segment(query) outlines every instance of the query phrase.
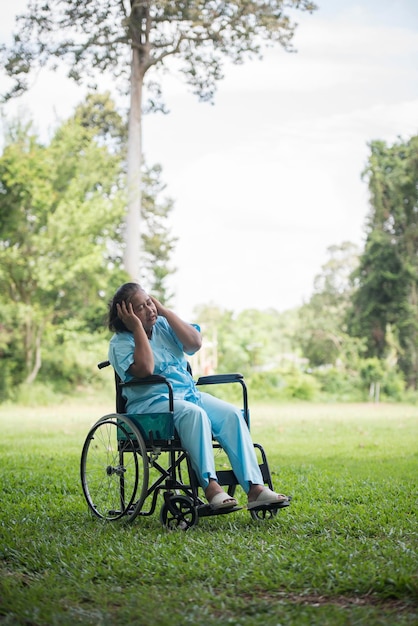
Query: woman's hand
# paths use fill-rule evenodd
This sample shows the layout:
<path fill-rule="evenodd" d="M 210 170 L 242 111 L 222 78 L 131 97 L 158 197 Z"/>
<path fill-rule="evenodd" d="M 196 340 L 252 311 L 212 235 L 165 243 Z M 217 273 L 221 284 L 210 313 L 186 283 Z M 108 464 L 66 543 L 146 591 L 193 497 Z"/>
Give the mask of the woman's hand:
<path fill-rule="evenodd" d="M 133 333 L 135 345 L 134 354 L 134 361 L 130 366 L 128 371 L 133 376 L 137 378 L 142 378 L 151 375 L 154 369 L 154 359 L 152 350 L 144 327 L 141 321 L 134 312 L 132 303 L 123 301 L 119 304 L 116 304 L 117 314 L 128 330 Z"/>
<path fill-rule="evenodd" d="M 138 327 L 138 325 L 142 325 L 140 320 L 135 314 L 131 303 L 129 302 L 122 301 L 121 304 L 117 303 L 116 305 L 117 313 L 119 318 L 124 324 L 129 331 L 134 332 Z"/>
<path fill-rule="evenodd" d="M 158 315 L 161 315 L 162 317 L 166 317 L 166 312 L 167 314 L 168 309 L 161 304 L 154 296 L 149 296 L 154 304 L 157 310 Z"/>
<path fill-rule="evenodd" d="M 186 353 L 192 354 L 201 348 L 202 342 L 200 332 L 190 324 L 183 321 L 173 311 L 163 306 L 155 297 L 151 296 L 150 297 L 157 310 L 158 315 L 165 318 L 181 343 L 182 343 L 183 349 Z"/>

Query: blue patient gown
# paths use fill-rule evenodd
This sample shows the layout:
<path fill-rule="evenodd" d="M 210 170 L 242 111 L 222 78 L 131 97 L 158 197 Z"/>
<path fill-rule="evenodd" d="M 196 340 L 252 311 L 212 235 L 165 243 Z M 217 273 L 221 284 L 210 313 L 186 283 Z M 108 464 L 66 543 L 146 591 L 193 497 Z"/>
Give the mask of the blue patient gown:
<path fill-rule="evenodd" d="M 198 391 L 192 378 L 187 369 L 187 361 L 181 344 L 164 317 L 159 316 L 153 328 L 150 344 L 154 355 L 154 374 L 165 376 L 172 384 L 174 395 L 174 424 L 183 446 L 188 452 L 199 482 L 204 489 L 208 486 L 210 478 L 216 479 L 216 475 L 212 443 L 212 434 L 228 455 L 233 470 L 240 485 L 247 494 L 251 484 L 263 484 L 263 480 L 247 425 L 240 409 L 207 393 Z M 137 386 L 123 388 L 123 394 L 127 402 L 127 413 L 163 412 L 168 408 L 168 391 L 160 386 Z M 135 379 L 127 371 L 134 361 L 134 351 L 135 345 L 133 335 L 130 331 L 113 334 L 109 348 L 109 360 L 123 383 Z"/>

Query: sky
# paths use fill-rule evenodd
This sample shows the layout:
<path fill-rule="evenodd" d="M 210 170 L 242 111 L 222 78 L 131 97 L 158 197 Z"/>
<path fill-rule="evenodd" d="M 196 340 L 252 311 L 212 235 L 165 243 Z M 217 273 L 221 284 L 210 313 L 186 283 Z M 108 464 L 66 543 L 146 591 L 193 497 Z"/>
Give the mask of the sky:
<path fill-rule="evenodd" d="M 239 66 L 225 65 L 225 78 L 219 82 L 214 104 L 200 103 L 181 80 L 167 76 L 162 84 L 169 115 L 146 115 L 143 124 L 143 149 L 148 164 L 161 163 L 166 195 L 175 201 L 170 222 L 172 234 L 178 238 L 172 264 L 178 269 L 170 282 L 175 310 L 183 317 L 190 320 L 197 305 L 212 304 L 237 313 L 248 308 L 287 310 L 307 303 L 313 291 L 314 280 L 329 258 L 328 248 L 349 241 L 363 247 L 369 206 L 367 184 L 360 177 L 367 163 L 370 142 L 407 140 L 418 132 L 418 2 L 412 0 L 317 0 L 319 9 L 312 14 L 295 12 L 298 27 L 293 43 L 298 52 L 290 54 L 277 46 L 264 52 L 263 59 L 248 61 Z M 31 116 L 40 133 L 48 134 L 82 102 L 85 91 L 66 79 L 64 71 L 38 73 L 28 94 L 3 107 L 7 117 L 24 111 Z M 27 0 L 15 0 L 0 6 L 0 42 L 8 42 L 16 14 L 25 10 Z"/>

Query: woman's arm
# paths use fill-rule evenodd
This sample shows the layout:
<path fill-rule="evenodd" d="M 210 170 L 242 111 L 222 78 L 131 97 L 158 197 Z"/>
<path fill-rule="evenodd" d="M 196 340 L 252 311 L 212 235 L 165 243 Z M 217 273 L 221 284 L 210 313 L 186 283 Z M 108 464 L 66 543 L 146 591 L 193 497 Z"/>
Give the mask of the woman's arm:
<path fill-rule="evenodd" d="M 125 325 L 133 334 L 135 344 L 134 355 L 134 360 L 129 369 L 129 373 L 136 378 L 142 378 L 153 374 L 154 368 L 154 359 L 152 350 L 146 333 L 141 322 L 135 314 L 131 303 L 126 304 L 124 301 L 120 304 L 116 304 L 117 312 L 119 317 Z"/>
<path fill-rule="evenodd" d="M 174 312 L 165 307 L 157 300 L 154 297 L 150 296 L 157 309 L 158 315 L 165 317 L 168 323 L 183 346 L 183 350 L 187 353 L 193 353 L 199 350 L 202 344 L 201 334 L 196 328 L 180 319 Z"/>

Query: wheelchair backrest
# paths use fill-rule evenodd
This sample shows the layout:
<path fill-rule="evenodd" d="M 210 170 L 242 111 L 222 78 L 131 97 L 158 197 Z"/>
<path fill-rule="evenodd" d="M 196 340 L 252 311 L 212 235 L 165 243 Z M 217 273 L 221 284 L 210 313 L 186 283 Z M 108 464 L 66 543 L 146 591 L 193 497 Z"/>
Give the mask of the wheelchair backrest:
<path fill-rule="evenodd" d="M 121 380 L 115 370 L 115 381 L 116 403 L 116 412 L 119 413 L 126 413 L 126 400 L 123 396 L 122 393 Z"/>
<path fill-rule="evenodd" d="M 126 386 L 141 385 L 147 385 L 164 384 L 168 390 L 168 410 L 172 413 L 174 409 L 174 399 L 172 385 L 165 377 L 158 375 L 151 375 L 141 379 L 136 379 L 126 383 L 123 382 L 114 370 L 115 380 L 116 404 L 116 413 L 126 413 L 126 401 L 122 393 L 122 387 Z M 101 369 L 111 365 L 108 360 L 99 363 L 97 368 Z"/>

